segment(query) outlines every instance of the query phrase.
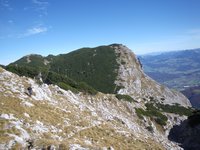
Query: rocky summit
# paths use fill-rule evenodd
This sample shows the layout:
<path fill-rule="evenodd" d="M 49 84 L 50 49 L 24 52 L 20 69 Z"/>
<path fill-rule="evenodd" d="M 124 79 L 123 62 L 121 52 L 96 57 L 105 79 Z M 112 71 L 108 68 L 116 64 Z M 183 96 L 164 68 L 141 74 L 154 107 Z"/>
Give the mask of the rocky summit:
<path fill-rule="evenodd" d="M 123 94 L 127 94 L 137 98 L 137 96 L 142 97 L 146 97 L 150 96 L 154 97 L 158 100 L 162 99 L 163 103 L 174 104 L 172 103 L 177 103 L 184 106 L 191 106 L 191 105 L 187 98 L 180 93 L 175 91 L 170 90 L 166 87 L 157 83 L 145 74 L 142 69 L 142 65 L 140 61 L 138 61 L 138 60 L 132 51 L 125 46 L 121 45 L 119 45 L 113 47 L 118 54 L 120 55 L 117 59 L 117 60 L 120 65 L 119 67 L 117 80 L 114 82 L 118 85 L 122 87 L 118 92 L 118 93 Z"/>
<path fill-rule="evenodd" d="M 72 150 L 79 149 L 83 150 L 96 149 L 104 150 L 151 149 L 182 149 L 176 141 L 170 141 L 168 137 L 172 128 L 179 125 L 192 114 L 192 109 L 188 99 L 178 92 L 169 89 L 157 83 L 145 74 L 142 69 L 142 66 L 132 51 L 125 46 L 120 44 L 107 45 L 94 48 L 83 48 L 70 53 L 56 56 L 51 55 L 44 57 L 37 55 L 28 55 L 4 68 L 0 68 L 0 120 L 1 124 L 0 141 L 0 149 L 56 149 L 63 150 L 68 149 Z M 32 87 L 33 91 L 32 95 L 29 95 L 27 88 Z M 40 73 L 41 81 L 36 76 Z"/>

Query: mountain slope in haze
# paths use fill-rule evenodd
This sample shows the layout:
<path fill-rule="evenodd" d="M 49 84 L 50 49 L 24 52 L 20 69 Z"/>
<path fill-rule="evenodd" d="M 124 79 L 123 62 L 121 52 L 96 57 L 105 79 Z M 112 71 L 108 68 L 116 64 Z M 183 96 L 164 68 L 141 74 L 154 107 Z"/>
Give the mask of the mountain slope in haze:
<path fill-rule="evenodd" d="M 174 88 L 179 90 L 183 90 L 185 87 L 199 85 L 200 83 L 200 49 L 194 49 L 192 50 L 185 50 L 181 51 L 167 52 L 156 55 L 146 55 L 140 56 L 140 59 L 143 65 L 144 71 L 151 77 L 160 83 L 161 83 L 171 88 Z"/>
<path fill-rule="evenodd" d="M 199 109 L 200 109 L 200 86 L 194 86 L 196 87 L 191 87 L 184 89 L 186 90 L 181 91 L 190 101 L 193 107 Z"/>
<path fill-rule="evenodd" d="M 126 94 L 130 95 L 134 98 L 143 97 L 143 98 L 154 97 L 160 101 L 164 103 L 169 104 L 178 103 L 184 106 L 191 106 L 187 99 L 183 95 L 178 92 L 169 90 L 169 89 L 161 85 L 160 85 L 144 74 L 139 62 L 132 51 L 125 46 L 120 44 L 113 44 L 106 46 L 101 46 L 94 48 L 85 48 L 74 51 L 70 53 L 56 56 L 52 56 L 44 57 L 36 55 L 35 54 L 33 58 L 26 56 L 6 67 L 33 67 L 37 69 L 45 70 L 49 71 L 44 73 L 43 78 L 47 73 L 47 78 L 50 71 L 63 75 L 72 79 L 77 82 L 84 82 L 95 89 L 101 92 L 108 93 L 113 93 Z M 43 61 L 43 64 L 34 66 L 33 64 L 39 64 Z M 46 60 L 50 63 L 46 64 L 44 60 Z"/>
<path fill-rule="evenodd" d="M 178 51 L 162 53 L 157 55 L 148 55 L 140 56 L 140 59 L 143 65 L 144 70 L 146 74 L 147 74 L 158 82 L 167 86 L 171 88 L 176 89 L 183 92 L 182 93 L 191 101 L 193 107 L 198 108 L 200 108 L 200 96 L 198 91 L 200 90 L 199 86 L 200 84 L 200 49 L 192 49 L 194 50 L 190 50 Z"/>

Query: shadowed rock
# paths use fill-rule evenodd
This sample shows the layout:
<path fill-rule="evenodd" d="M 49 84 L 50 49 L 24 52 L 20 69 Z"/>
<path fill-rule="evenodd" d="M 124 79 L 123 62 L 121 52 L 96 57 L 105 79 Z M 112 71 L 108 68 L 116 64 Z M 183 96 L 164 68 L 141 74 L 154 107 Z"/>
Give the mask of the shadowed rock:
<path fill-rule="evenodd" d="M 170 131 L 168 136 L 169 140 L 179 143 L 181 147 L 185 149 L 186 150 L 199 150 L 200 148 L 200 114 L 195 114 L 191 116 L 186 120 L 184 121 L 179 125 L 174 126 Z"/>

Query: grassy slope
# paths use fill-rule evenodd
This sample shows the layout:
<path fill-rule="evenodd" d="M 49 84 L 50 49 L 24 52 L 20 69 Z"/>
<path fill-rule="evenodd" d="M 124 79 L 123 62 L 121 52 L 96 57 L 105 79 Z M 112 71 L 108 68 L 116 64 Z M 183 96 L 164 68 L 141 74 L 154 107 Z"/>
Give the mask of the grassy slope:
<path fill-rule="evenodd" d="M 77 120 L 76 115 L 72 115 L 72 113 L 65 113 L 59 109 L 56 108 L 46 102 L 40 101 L 30 101 L 35 105 L 34 108 L 35 109 L 21 105 L 21 100 L 15 98 L 5 97 L 0 94 L 0 111 L 5 114 L 13 113 L 15 117 L 22 119 L 27 123 L 34 124 L 36 120 L 38 120 L 45 123 L 45 125 L 52 125 L 64 131 L 56 134 L 64 138 L 63 141 L 60 141 L 52 138 L 55 134 L 50 132 L 45 133 L 41 133 L 40 140 L 36 138 L 34 142 L 34 146 L 43 147 L 43 146 L 47 147 L 49 145 L 56 145 L 54 146 L 62 145 L 65 149 L 69 149 L 70 145 L 74 143 L 79 144 L 82 146 L 92 148 L 90 149 L 95 149 L 98 147 L 107 147 L 111 146 L 115 149 L 137 149 L 135 150 L 144 149 L 164 149 L 160 144 L 150 139 L 145 139 L 145 140 L 134 137 L 134 135 L 128 136 L 128 137 L 122 134 L 116 132 L 112 127 L 112 122 L 108 122 L 103 124 L 88 128 L 88 120 L 84 119 L 90 114 L 85 112 L 85 117 L 81 114 L 82 117 Z M 1 130 L 0 128 L 0 143 L 5 143 L 10 141 L 11 137 L 7 136 L 7 134 L 21 135 L 21 132 L 15 127 L 10 128 L 6 129 L 5 127 L 10 125 L 10 121 L 1 118 L 0 123 Z M 63 122 L 64 118 L 68 118 L 68 122 L 70 119 L 70 126 L 64 126 Z M 87 145 L 84 141 L 84 139 L 92 139 L 93 141 L 92 145 Z M 19 143 L 16 143 L 13 147 L 13 149 L 23 149 Z M 68 107 L 67 109 L 71 111 L 75 114 L 79 112 L 74 112 L 74 106 L 67 105 Z M 78 126 L 87 127 L 86 129 L 79 131 L 75 128 Z M 30 135 L 35 134 L 31 129 L 26 128 L 23 126 L 28 132 Z M 72 131 L 76 133 L 71 138 L 67 138 L 67 135 L 71 133 Z M 25 111 L 30 115 L 31 119 L 24 116 Z"/>

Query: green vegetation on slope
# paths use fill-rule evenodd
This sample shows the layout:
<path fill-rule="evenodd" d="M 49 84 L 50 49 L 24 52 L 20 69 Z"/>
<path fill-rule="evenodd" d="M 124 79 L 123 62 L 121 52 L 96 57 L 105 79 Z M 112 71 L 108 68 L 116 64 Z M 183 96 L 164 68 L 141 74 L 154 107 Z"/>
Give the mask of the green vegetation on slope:
<path fill-rule="evenodd" d="M 20 66 L 10 65 L 6 67 L 7 70 L 17 74 L 21 76 L 25 76 L 33 78 L 37 76 L 41 71 L 42 73 L 42 78 L 44 82 L 44 83 L 51 84 L 55 84 L 66 90 L 70 90 L 74 92 L 83 92 L 91 94 L 93 94 L 93 95 L 97 93 L 97 91 L 90 86 L 83 82 L 77 82 L 71 79 L 65 75 L 60 74 L 53 72 L 48 72 L 45 68 L 37 69 L 32 67 L 24 66 Z"/>
<path fill-rule="evenodd" d="M 23 66 L 27 66 L 39 69 L 39 68 L 43 68 L 47 69 L 49 66 L 49 64 L 44 62 L 46 61 L 46 62 L 51 59 L 47 58 L 46 58 L 40 55 L 35 54 L 33 55 L 28 55 L 23 57 L 15 62 L 10 64 L 11 65 Z"/>
<path fill-rule="evenodd" d="M 193 109 L 184 107 L 179 105 L 180 104 L 171 105 L 167 104 L 163 105 L 165 104 L 161 104 L 157 103 L 156 105 L 158 109 L 159 108 L 164 112 L 178 114 L 182 116 L 183 115 L 188 116 L 192 115 Z"/>
<path fill-rule="evenodd" d="M 116 94 L 116 98 L 119 98 L 117 99 L 122 100 L 130 102 L 138 102 L 136 101 L 132 98 L 132 97 L 128 95 Z"/>
<path fill-rule="evenodd" d="M 43 80 L 45 79 L 48 73 L 50 65 L 48 64 L 45 65 L 45 59 L 47 62 L 47 59 L 46 59 L 40 55 L 30 55 L 28 56 L 22 57 L 22 58 L 13 63 L 9 64 L 9 65 L 4 67 L 5 69 L 9 71 L 17 74 L 21 76 L 25 76 L 33 78 L 37 76 L 40 72 L 42 75 Z"/>
<path fill-rule="evenodd" d="M 97 94 L 97 91 L 90 86 L 83 82 L 77 82 L 71 79 L 66 76 L 58 74 L 54 72 L 49 72 L 47 77 L 45 81 L 45 83 L 51 84 L 55 84 L 66 90 L 70 90 L 74 92 L 78 92 L 79 91 L 91 94 Z"/>
<path fill-rule="evenodd" d="M 115 86 L 114 82 L 117 76 L 117 72 L 118 66 L 116 59 L 117 58 L 114 49 L 109 46 L 100 46 L 102 47 L 92 48 L 85 48 L 69 53 L 70 54 L 59 55 L 55 57 L 54 58 L 51 64 L 51 70 L 60 74 L 64 74 L 73 79 L 80 82 L 85 82 L 90 85 L 97 90 L 106 93 L 114 93 Z"/>
<path fill-rule="evenodd" d="M 116 93 L 117 88 L 114 82 L 117 76 L 117 72 L 119 65 L 116 60 L 117 58 L 115 51 L 111 46 L 102 46 L 94 48 L 84 48 L 74 51 L 70 53 L 56 56 L 50 55 L 46 57 L 43 57 L 39 55 L 32 55 L 26 56 L 15 62 L 7 66 L 6 69 L 17 74 L 26 76 L 34 78 L 40 72 L 42 73 L 42 77 L 44 81 L 48 82 L 47 77 L 47 73 L 49 76 L 49 72 L 53 73 L 56 73 L 62 76 L 62 78 L 65 77 L 70 78 L 80 84 L 76 88 L 80 89 L 79 90 L 83 88 L 92 91 L 92 86 L 96 90 L 106 93 Z M 68 83 L 60 79 L 53 83 L 57 84 L 62 87 L 69 89 L 75 86 Z"/>
<path fill-rule="evenodd" d="M 39 69 L 33 68 L 34 67 L 22 66 L 10 65 L 5 68 L 5 69 L 9 71 L 19 75 L 20 76 L 25 76 L 33 78 L 39 74 Z"/>
<path fill-rule="evenodd" d="M 165 104 L 156 103 L 156 100 L 153 98 L 152 102 L 147 103 L 145 104 L 146 108 L 146 110 L 145 110 L 141 108 L 135 108 L 137 116 L 141 119 L 143 119 L 143 116 L 145 116 L 149 117 L 155 121 L 157 123 L 162 126 L 166 125 L 167 120 L 168 120 L 166 116 L 162 113 L 172 113 L 177 114 L 182 116 L 183 115 L 188 116 L 192 115 L 192 114 L 194 110 L 192 108 L 188 108 L 181 106 L 178 104 L 173 105 Z"/>
<path fill-rule="evenodd" d="M 166 116 L 161 113 L 157 108 L 150 104 L 146 104 L 145 106 L 147 107 L 146 110 L 141 109 L 143 108 L 138 108 L 134 109 L 136 110 L 136 113 L 140 119 L 143 119 L 143 116 L 145 116 L 149 117 L 155 121 L 157 123 L 162 126 L 165 126 L 167 121 L 168 120 Z"/>

